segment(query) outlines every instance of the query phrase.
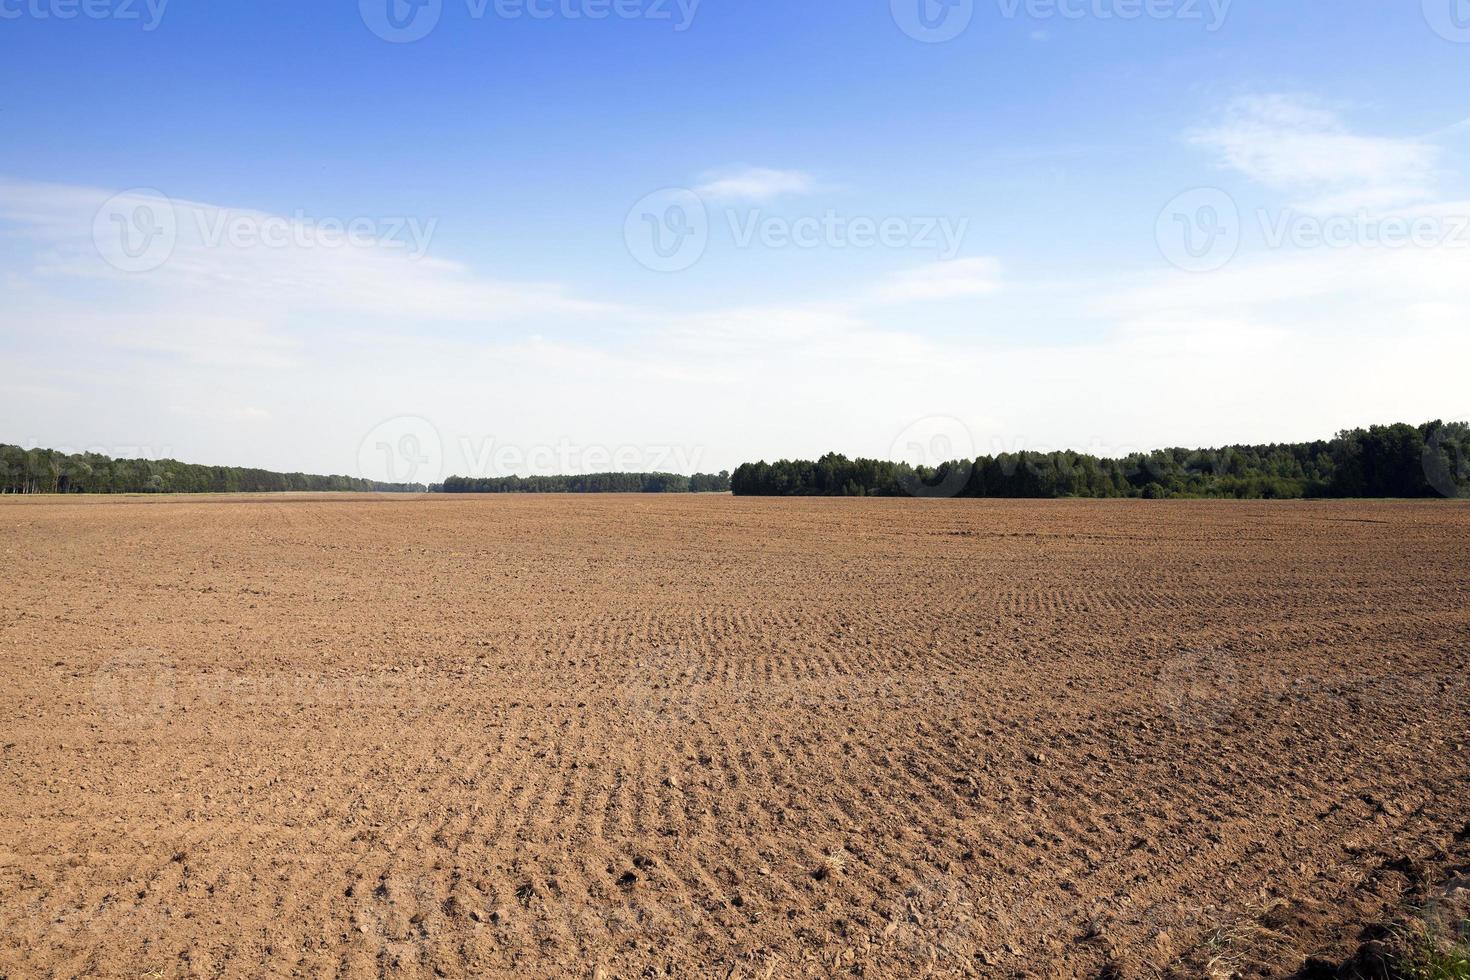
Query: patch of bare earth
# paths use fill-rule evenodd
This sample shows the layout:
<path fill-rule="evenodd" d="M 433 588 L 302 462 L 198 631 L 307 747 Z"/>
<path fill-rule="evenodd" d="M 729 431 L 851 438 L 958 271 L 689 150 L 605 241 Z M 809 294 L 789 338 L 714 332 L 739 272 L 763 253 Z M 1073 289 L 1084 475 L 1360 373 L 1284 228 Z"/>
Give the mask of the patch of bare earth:
<path fill-rule="evenodd" d="M 1449 851 L 1470 815 L 1470 508 L 1448 504 L 753 500 L 722 497 L 0 499 L 0 976 L 825 976 L 1289 976 L 1314 956 L 1341 962 L 1413 885 L 1415 865 Z"/>

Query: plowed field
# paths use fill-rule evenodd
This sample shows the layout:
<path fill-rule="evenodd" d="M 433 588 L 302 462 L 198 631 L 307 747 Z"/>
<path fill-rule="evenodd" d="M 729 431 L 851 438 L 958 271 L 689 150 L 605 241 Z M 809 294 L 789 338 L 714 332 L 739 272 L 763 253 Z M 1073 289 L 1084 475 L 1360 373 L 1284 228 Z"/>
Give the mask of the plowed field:
<path fill-rule="evenodd" d="M 0 976 L 787 976 L 1288 976 L 1311 953 L 1346 956 L 1360 927 L 1394 904 L 1424 860 L 1470 829 L 1470 508 L 1453 504 L 756 500 L 721 497 L 0 498 Z"/>

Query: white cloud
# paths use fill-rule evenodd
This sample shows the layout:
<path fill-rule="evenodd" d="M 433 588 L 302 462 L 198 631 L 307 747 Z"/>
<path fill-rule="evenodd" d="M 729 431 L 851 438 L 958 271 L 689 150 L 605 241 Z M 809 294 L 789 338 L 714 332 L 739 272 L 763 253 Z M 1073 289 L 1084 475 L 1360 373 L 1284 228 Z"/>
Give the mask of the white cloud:
<path fill-rule="evenodd" d="M 763 202 L 782 196 L 807 194 L 817 188 L 810 174 L 800 171 L 747 167 L 715 172 L 706 175 L 695 190 L 700 196 L 714 200 L 743 200 Z"/>
<path fill-rule="evenodd" d="M 476 276 L 457 263 L 422 254 L 430 245 L 435 222 L 404 218 L 359 218 L 367 231 L 349 236 L 326 225 L 254 211 L 141 194 L 128 197 L 126 207 L 142 205 L 170 221 L 177 237 L 165 261 L 143 273 L 121 271 L 108 263 L 93 238 L 94 220 L 112 196 L 102 190 L 0 180 L 0 214 L 36 245 L 35 273 L 40 280 L 80 280 L 123 288 L 131 295 L 152 293 L 151 302 L 183 303 L 193 296 L 210 304 L 205 315 L 244 310 L 263 316 L 309 311 L 461 321 L 492 321 L 531 315 L 583 315 L 611 313 L 612 307 L 572 297 L 559 284 L 511 282 Z"/>
<path fill-rule="evenodd" d="M 1322 196 L 1318 202 L 1335 208 L 1345 206 L 1388 206 L 1422 200 L 1433 188 L 1442 151 L 1433 143 L 1414 137 L 1365 136 L 1351 131 L 1338 114 L 1314 99 L 1278 94 L 1243 98 L 1232 103 L 1219 123 L 1190 133 L 1192 143 L 1219 151 L 1226 165 L 1271 189 Z"/>
<path fill-rule="evenodd" d="M 981 257 L 937 262 L 901 271 L 874 288 L 870 294 L 872 300 L 879 303 L 907 303 L 930 302 L 985 295 L 1001 290 L 1000 264 L 997 259 Z"/>
<path fill-rule="evenodd" d="M 23 263 L 11 265 L 0 315 L 0 356 L 23 383 L 0 388 L 1 440 L 60 445 L 159 446 L 178 458 L 320 472 L 355 472 L 360 444 L 387 418 L 429 418 L 443 438 L 447 470 L 466 472 L 483 445 L 675 446 L 702 468 L 723 468 L 751 458 L 840 451 L 883 456 L 916 420 L 939 415 L 967 420 L 980 450 L 1066 447 L 1109 453 L 1172 444 L 1321 437 L 1344 425 L 1447 415 L 1470 407 L 1444 403 L 1470 353 L 1470 292 L 1461 249 L 1351 249 L 1247 254 L 1208 277 L 1118 269 L 1109 281 L 1025 282 L 993 257 L 924 264 L 822 298 L 683 310 L 629 309 L 577 297 L 563 286 L 488 280 L 443 259 L 412 261 L 390 250 L 284 250 L 284 256 L 204 247 L 182 235 L 175 258 L 156 272 L 128 277 L 104 265 L 91 248 L 91 211 L 105 194 L 43 185 L 0 185 L 0 208 Z M 1014 329 L 1016 322 L 1043 325 L 1033 337 Z"/>

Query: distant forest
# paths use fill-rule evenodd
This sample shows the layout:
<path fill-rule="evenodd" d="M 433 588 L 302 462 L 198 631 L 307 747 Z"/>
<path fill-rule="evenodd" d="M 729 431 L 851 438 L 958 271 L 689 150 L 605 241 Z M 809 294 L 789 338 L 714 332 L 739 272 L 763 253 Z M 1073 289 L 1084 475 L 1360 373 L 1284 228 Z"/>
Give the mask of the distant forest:
<path fill-rule="evenodd" d="M 0 444 L 0 493 L 165 493 L 309 491 L 588 494 L 733 493 L 738 496 L 880 496 L 1028 498 L 1093 497 L 1282 499 L 1337 497 L 1470 497 L 1470 424 L 1435 422 L 1418 426 L 1399 424 L 1346 431 L 1329 441 L 1198 450 L 1168 449 L 1107 459 L 1071 452 L 1019 452 L 948 462 L 934 468 L 829 454 L 816 461 L 786 460 L 742 464 L 731 474 L 604 473 L 587 475 L 478 478 L 451 477 L 442 484 L 386 484 L 358 478 L 187 464 L 173 460 L 117 459 L 94 453 L 69 454 Z"/>
<path fill-rule="evenodd" d="M 96 453 L 69 454 L 54 450 L 30 449 L 0 444 L 0 493 L 144 493 L 323 492 L 568 493 L 672 493 L 729 492 L 730 473 L 684 475 L 655 473 L 609 473 L 578 476 L 518 477 L 479 479 L 452 477 L 440 485 L 382 483 L 359 478 L 275 472 L 251 468 L 207 466 L 169 460 L 115 459 Z"/>
<path fill-rule="evenodd" d="M 1037 498 L 1075 497 L 1210 498 L 1264 499 L 1394 497 L 1413 498 L 1470 496 L 1470 426 L 1464 423 L 1433 422 L 1418 426 L 1400 424 L 1345 431 L 1330 441 L 1199 450 L 1167 449 L 1110 460 L 1072 452 L 1021 452 L 946 463 L 933 468 L 829 454 L 816 461 L 788 460 L 742 464 L 730 479 L 734 495 L 769 496 L 800 495 Z"/>
<path fill-rule="evenodd" d="M 96 453 L 67 454 L 60 451 L 0 445 L 0 493 L 173 493 L 323 491 L 396 492 L 423 492 L 428 488 L 415 484 L 388 484 L 344 476 L 321 476 L 298 473 L 280 473 L 251 468 L 211 466 L 183 463 L 175 460 L 115 459 Z"/>
<path fill-rule="evenodd" d="M 551 476 L 480 478 L 449 477 L 442 485 L 433 486 L 431 490 L 448 493 L 722 493 L 730 491 L 730 473 L 723 471 L 718 474 L 696 474 L 692 476 L 662 473 L 604 473 L 575 476 Z"/>

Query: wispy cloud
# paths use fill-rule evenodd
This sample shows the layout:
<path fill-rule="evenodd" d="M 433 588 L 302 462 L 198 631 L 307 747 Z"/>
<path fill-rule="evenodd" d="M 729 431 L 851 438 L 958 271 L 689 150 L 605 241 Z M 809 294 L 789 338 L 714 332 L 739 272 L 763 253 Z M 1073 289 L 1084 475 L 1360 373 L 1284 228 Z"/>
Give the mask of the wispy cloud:
<path fill-rule="evenodd" d="M 1421 200 L 1433 191 L 1442 150 L 1430 141 L 1413 137 L 1368 136 L 1351 131 L 1339 114 L 1318 100 L 1300 96 L 1275 94 L 1241 98 L 1230 104 L 1221 121 L 1188 134 L 1193 144 L 1218 150 L 1227 166 L 1274 190 L 1315 195 L 1319 206 L 1329 210 L 1346 206 L 1385 207 Z"/>
<path fill-rule="evenodd" d="M 612 312 L 610 306 L 576 298 L 558 283 L 512 282 L 475 274 L 461 264 L 424 254 L 435 223 L 433 219 L 342 217 L 332 223 L 343 228 L 362 227 L 361 232 L 327 230 L 327 225 L 250 210 L 138 193 L 124 197 L 123 211 L 143 207 L 170 228 L 170 246 L 144 274 L 117 269 L 110 247 L 99 247 L 96 235 L 132 230 L 111 228 L 105 220 L 118 199 L 103 190 L 0 179 L 0 216 L 35 246 L 33 272 L 37 282 L 69 280 L 179 304 L 191 296 L 207 296 L 212 317 L 222 309 L 285 313 L 304 310 L 461 321 L 493 321 L 538 314 L 579 316 Z"/>
<path fill-rule="evenodd" d="M 579 297 L 567 286 L 492 280 L 454 262 L 368 249 L 280 249 L 269 253 L 206 247 L 183 230 L 194 207 L 211 217 L 223 209 L 188 203 L 174 256 L 156 271 L 128 276 L 103 263 L 92 243 L 92 215 L 106 193 L 42 185 L 0 185 L 0 212 L 20 258 L 3 274 L 7 301 L 0 309 L 0 356 L 25 383 L 0 389 L 0 411 L 14 440 L 169 446 L 172 456 L 353 473 L 361 440 L 386 418 L 430 418 L 443 436 L 448 471 L 467 469 L 462 440 L 606 444 L 646 439 L 709 449 L 701 465 L 719 469 L 762 454 L 891 453 L 895 437 L 917 419 L 934 414 L 972 419 L 979 450 L 1076 447 L 1100 452 L 1220 439 L 1311 437 L 1357 422 L 1430 417 L 1464 408 L 1440 403 L 1470 351 L 1462 250 L 1335 250 L 1243 256 L 1220 273 L 1187 279 L 1118 267 L 1104 283 L 1074 275 L 1040 286 L 995 257 L 933 262 L 774 300 L 751 289 L 751 305 L 681 304 L 627 308 Z M 1401 334 L 1391 351 L 1380 340 L 1385 322 Z M 1148 397 L 1117 397 L 1118 377 Z M 1034 335 L 1015 324 L 1043 324 Z"/>
<path fill-rule="evenodd" d="M 921 303 L 984 295 L 994 293 L 1002 289 L 1000 262 L 994 258 L 983 257 L 939 262 L 900 271 L 874 288 L 869 295 L 872 301 L 879 303 Z"/>
<path fill-rule="evenodd" d="M 810 175 L 802 171 L 744 167 L 712 172 L 705 175 L 694 191 L 706 199 L 730 201 L 739 200 L 763 202 L 784 196 L 807 194 L 816 189 L 816 183 Z"/>

